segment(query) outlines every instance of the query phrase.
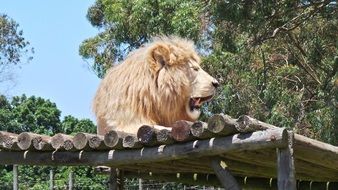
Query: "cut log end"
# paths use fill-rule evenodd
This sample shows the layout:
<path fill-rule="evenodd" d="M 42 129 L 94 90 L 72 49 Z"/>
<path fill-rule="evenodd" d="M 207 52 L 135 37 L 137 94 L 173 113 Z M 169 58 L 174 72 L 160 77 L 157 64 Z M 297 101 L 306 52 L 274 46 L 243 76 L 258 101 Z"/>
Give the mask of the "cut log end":
<path fill-rule="evenodd" d="M 20 149 L 25 150 L 26 150 L 33 146 L 32 141 L 33 137 L 34 138 L 32 134 L 31 136 L 31 134 L 27 132 L 25 132 L 21 133 L 18 137 L 18 145 Z"/>
<path fill-rule="evenodd" d="M 110 131 L 104 135 L 104 142 L 106 146 L 111 147 L 115 147 L 119 140 L 119 137 L 117 132 L 113 130 Z"/>
<path fill-rule="evenodd" d="M 217 114 L 213 115 L 213 116 L 209 118 L 208 123 L 208 128 L 211 132 L 216 133 L 217 133 L 221 132 L 226 124 L 225 122 L 224 115 L 218 114 Z"/>
<path fill-rule="evenodd" d="M 154 127 L 148 125 L 144 125 L 139 128 L 137 133 L 137 137 L 140 143 L 148 145 L 151 144 L 155 141 L 156 137 L 156 131 Z"/>
<path fill-rule="evenodd" d="M 70 139 L 66 140 L 65 139 L 63 146 L 65 149 L 66 150 L 72 150 L 76 148 L 74 146 L 72 140 L 68 140 Z"/>
<path fill-rule="evenodd" d="M 123 138 L 123 147 L 128 148 L 136 148 L 141 147 L 141 146 L 140 142 L 139 142 L 137 137 L 132 135 L 127 135 L 127 136 Z"/>
<path fill-rule="evenodd" d="M 171 130 L 163 129 L 158 132 L 156 137 L 158 142 L 162 144 L 172 144 L 174 141 L 173 136 L 172 138 Z"/>
<path fill-rule="evenodd" d="M 51 138 L 47 136 L 46 137 L 38 136 L 36 137 L 34 137 L 32 141 L 33 145 L 33 147 L 37 150 L 42 150 L 46 151 L 53 150 L 53 148 L 50 143 Z"/>
<path fill-rule="evenodd" d="M 180 141 L 180 142 L 189 140 L 190 139 L 192 135 L 191 134 L 190 127 L 191 129 L 192 122 L 187 121 L 183 120 L 182 120 L 175 122 L 172 126 L 172 136 L 176 141 Z"/>
<path fill-rule="evenodd" d="M 104 137 L 100 136 L 92 136 L 89 140 L 89 147 L 93 149 L 97 149 L 97 148 L 101 147 L 104 142 Z"/>
<path fill-rule="evenodd" d="M 80 150 L 84 149 L 89 146 L 89 138 L 95 135 L 83 133 L 78 133 L 74 136 L 73 140 L 73 144 L 76 149 Z"/>
<path fill-rule="evenodd" d="M 206 123 L 199 121 L 195 122 L 191 127 L 191 132 L 193 135 L 194 136 L 198 137 L 202 136 L 202 135 L 204 132 L 207 126 Z"/>
<path fill-rule="evenodd" d="M 73 138 L 72 137 L 72 136 L 64 134 L 59 133 L 59 134 L 54 135 L 51 140 L 51 144 L 54 149 L 58 149 L 63 148 L 64 142 L 65 141 Z"/>

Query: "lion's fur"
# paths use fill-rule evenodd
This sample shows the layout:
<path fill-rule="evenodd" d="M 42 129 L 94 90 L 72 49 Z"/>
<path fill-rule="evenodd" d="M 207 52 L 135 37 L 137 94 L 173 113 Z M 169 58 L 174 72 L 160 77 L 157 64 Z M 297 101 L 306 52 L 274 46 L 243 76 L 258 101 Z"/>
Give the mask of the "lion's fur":
<path fill-rule="evenodd" d="M 106 75 L 99 87 L 93 102 L 93 109 L 96 115 L 98 124 L 98 133 L 103 134 L 112 129 L 119 130 L 132 133 L 136 133 L 138 128 L 143 124 L 156 124 L 165 126 L 179 120 L 197 120 L 187 113 L 186 108 L 187 102 L 194 93 L 197 96 L 207 96 L 215 92 L 210 82 L 214 79 L 201 69 L 199 65 L 200 59 L 194 49 L 194 45 L 191 41 L 175 37 L 162 37 L 153 40 L 153 42 L 149 43 L 129 54 L 125 61 L 107 71 Z M 201 78 L 196 72 L 191 70 L 196 68 L 201 70 Z M 197 87 L 200 89 L 193 89 Z"/>

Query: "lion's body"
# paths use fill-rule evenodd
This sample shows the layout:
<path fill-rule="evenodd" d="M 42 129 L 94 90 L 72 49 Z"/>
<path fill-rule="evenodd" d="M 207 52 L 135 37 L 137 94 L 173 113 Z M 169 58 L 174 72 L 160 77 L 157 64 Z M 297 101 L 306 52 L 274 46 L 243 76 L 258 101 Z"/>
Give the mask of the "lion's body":
<path fill-rule="evenodd" d="M 200 60 L 194 49 L 193 43 L 189 41 L 178 38 L 166 38 L 159 39 L 133 52 L 120 64 L 108 70 L 97 91 L 93 104 L 93 108 L 97 118 L 98 130 L 98 134 L 103 134 L 112 129 L 132 133 L 136 133 L 139 127 L 144 124 L 152 125 L 156 124 L 165 126 L 182 119 L 193 121 L 197 119 L 192 113 L 187 112 L 187 103 L 194 94 L 197 97 L 209 96 L 214 93 L 214 87 L 210 84 L 214 79 L 201 69 L 204 73 L 204 78 L 208 83 L 208 85 L 202 85 L 198 81 L 198 74 L 192 71 L 191 67 L 199 67 Z M 194 86 L 200 86 L 199 90 L 194 89 Z"/>

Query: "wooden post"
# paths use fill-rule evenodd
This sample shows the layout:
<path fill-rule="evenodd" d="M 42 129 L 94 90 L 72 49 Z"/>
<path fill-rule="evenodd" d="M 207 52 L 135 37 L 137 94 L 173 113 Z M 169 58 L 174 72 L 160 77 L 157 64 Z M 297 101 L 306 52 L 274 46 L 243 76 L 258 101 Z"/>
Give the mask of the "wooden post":
<path fill-rule="evenodd" d="M 217 177 L 224 188 L 226 190 L 239 190 L 241 189 L 236 180 L 234 177 L 226 167 L 226 165 L 218 158 L 213 158 L 210 164 L 214 171 Z"/>
<path fill-rule="evenodd" d="M 294 139 L 294 133 L 290 131 L 288 131 L 288 146 L 284 148 L 277 148 L 277 152 L 278 182 L 278 190 L 296 190 L 295 168 L 294 161 L 293 145 Z"/>
<path fill-rule="evenodd" d="M 50 190 L 53 190 L 54 188 L 54 173 L 53 169 L 50 169 Z"/>
<path fill-rule="evenodd" d="M 18 190 L 19 189 L 18 186 L 19 188 L 18 183 L 18 165 L 13 165 L 13 190 Z"/>
<path fill-rule="evenodd" d="M 110 171 L 109 179 L 108 184 L 108 189 L 111 190 L 118 190 L 117 175 L 117 170 L 115 168 L 111 168 Z"/>
<path fill-rule="evenodd" d="M 73 178 L 73 171 L 71 170 L 69 174 L 69 184 L 68 188 L 69 190 L 73 190 L 73 181 L 74 183 Z"/>
<path fill-rule="evenodd" d="M 139 183 L 139 190 L 143 190 L 142 181 L 142 179 L 140 177 L 138 181 Z"/>

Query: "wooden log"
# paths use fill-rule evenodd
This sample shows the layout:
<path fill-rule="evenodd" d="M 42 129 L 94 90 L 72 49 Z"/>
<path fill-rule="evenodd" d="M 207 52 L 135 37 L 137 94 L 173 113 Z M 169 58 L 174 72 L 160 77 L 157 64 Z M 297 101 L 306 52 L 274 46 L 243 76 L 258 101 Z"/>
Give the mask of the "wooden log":
<path fill-rule="evenodd" d="M 75 148 L 79 150 L 89 150 L 92 148 L 89 145 L 89 139 L 97 135 L 95 134 L 83 133 L 81 132 L 74 135 L 73 142 Z"/>
<path fill-rule="evenodd" d="M 294 164 L 293 145 L 294 137 L 293 132 L 288 132 L 288 146 L 284 148 L 278 148 L 277 150 L 277 154 L 278 174 L 278 189 L 281 190 L 296 190 L 296 189 L 295 169 Z"/>
<path fill-rule="evenodd" d="M 104 142 L 106 146 L 112 148 L 116 149 L 120 149 L 123 148 L 123 138 L 129 134 L 120 131 L 116 131 L 112 130 L 110 131 L 104 135 Z"/>
<path fill-rule="evenodd" d="M 227 169 L 225 165 L 222 165 L 222 160 L 218 158 L 212 158 L 210 165 L 213 169 L 217 177 L 224 188 L 226 190 L 239 190 L 241 189 L 236 180 L 229 170 Z"/>
<path fill-rule="evenodd" d="M 112 148 L 108 146 L 107 146 L 104 141 L 104 136 L 99 135 L 95 135 L 95 136 L 90 137 L 89 142 L 89 146 L 91 149 L 100 150 L 108 150 Z"/>
<path fill-rule="evenodd" d="M 193 123 L 189 121 L 181 120 L 180 121 L 176 121 L 175 123 L 171 125 L 172 129 L 172 137 L 177 141 L 181 142 L 188 141 L 194 139 L 193 135 L 192 135 L 190 130 L 191 126 Z"/>
<path fill-rule="evenodd" d="M 32 139 L 32 143 L 34 147 L 36 150 L 45 151 L 49 151 L 54 149 L 51 144 L 51 137 L 47 136 L 37 136 Z"/>
<path fill-rule="evenodd" d="M 71 139 L 67 139 L 66 141 L 65 139 L 63 146 L 65 150 L 70 151 L 76 151 L 78 150 L 74 147 L 73 140 Z"/>
<path fill-rule="evenodd" d="M 49 136 L 45 135 L 41 135 L 33 133 L 27 132 L 23 132 L 18 135 L 18 145 L 21 150 L 29 150 L 27 149 L 34 150 L 35 148 L 33 143 L 33 139 L 38 137 L 42 138 L 46 138 Z"/>
<path fill-rule="evenodd" d="M 59 133 L 55 135 L 51 138 L 51 144 L 53 148 L 58 150 L 59 149 L 64 149 L 64 142 L 67 140 L 72 140 L 73 137 L 72 136 L 60 133 Z"/>
<path fill-rule="evenodd" d="M 14 164 L 37 165 L 91 165 L 89 166 L 105 165 L 117 167 L 123 165 L 128 165 L 146 163 L 162 162 L 170 160 L 177 160 L 191 158 L 191 156 L 198 157 L 212 156 L 239 151 L 244 151 L 283 147 L 287 146 L 286 138 L 287 138 L 286 130 L 277 128 L 277 129 L 267 130 L 244 134 L 237 134 L 225 137 L 218 137 L 207 140 L 197 140 L 193 142 L 189 142 L 170 145 L 162 145 L 158 147 L 148 147 L 140 149 L 119 150 L 101 151 L 91 151 L 71 152 L 57 151 L 52 153 L 50 152 L 36 152 L 32 151 L 20 152 L 13 152 L 0 150 L 0 164 Z"/>
<path fill-rule="evenodd" d="M 216 134 L 224 136 L 231 135 L 239 132 L 237 129 L 237 124 L 236 120 L 227 115 L 221 114 L 216 114 L 209 118 L 208 123 L 208 130 Z"/>
<path fill-rule="evenodd" d="M 0 147 L 1 149 L 3 142 L 4 144 L 5 139 L 9 137 L 14 138 L 18 136 L 17 134 L 5 131 L 0 131 Z"/>
<path fill-rule="evenodd" d="M 270 124 L 265 123 L 246 115 L 241 115 L 237 120 L 238 125 L 236 125 L 237 130 L 240 132 L 251 132 L 255 131 L 268 129 L 275 128 L 277 127 Z"/>
<path fill-rule="evenodd" d="M 147 125 L 143 125 L 138 129 L 137 136 L 137 137 L 140 143 L 141 143 L 148 146 L 152 146 L 156 144 L 156 133 L 160 132 L 158 131 L 160 130 L 156 129 L 152 126 Z"/>
<path fill-rule="evenodd" d="M 171 131 L 172 130 L 165 129 L 161 129 L 163 130 L 159 130 L 156 136 L 156 139 L 159 144 L 173 144 L 175 141 L 172 136 Z"/>
<path fill-rule="evenodd" d="M 144 146 L 139 142 L 137 137 L 134 135 L 128 135 L 124 137 L 123 140 L 123 147 L 126 148 L 140 148 Z"/>
<path fill-rule="evenodd" d="M 191 134 L 195 137 L 200 138 L 198 139 L 203 139 L 210 138 L 216 136 L 212 132 L 208 130 L 208 124 L 204 122 L 200 121 L 197 121 L 193 123 L 190 130 L 191 130 Z"/>
<path fill-rule="evenodd" d="M 18 135 L 13 133 L 2 131 L 1 130 L 0 136 L 2 140 L 1 140 L 2 142 L 1 147 L 7 149 L 17 151 L 21 150 L 19 146 L 18 145 L 18 138 L 17 140 Z"/>

